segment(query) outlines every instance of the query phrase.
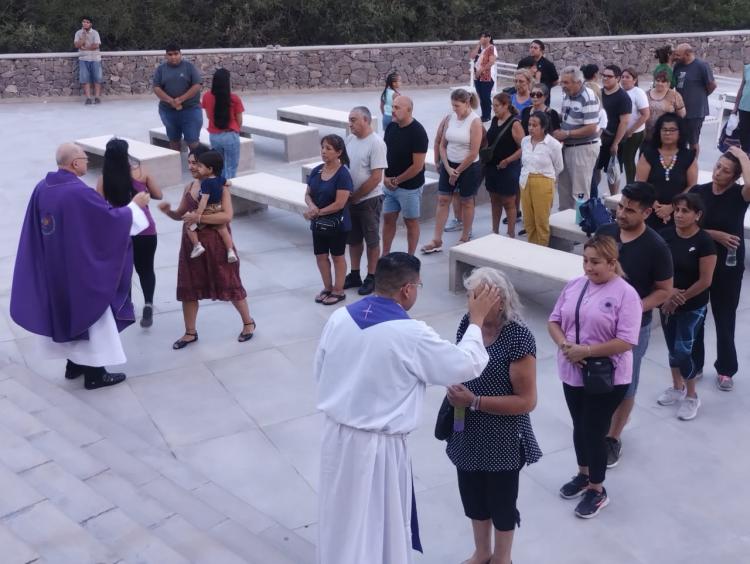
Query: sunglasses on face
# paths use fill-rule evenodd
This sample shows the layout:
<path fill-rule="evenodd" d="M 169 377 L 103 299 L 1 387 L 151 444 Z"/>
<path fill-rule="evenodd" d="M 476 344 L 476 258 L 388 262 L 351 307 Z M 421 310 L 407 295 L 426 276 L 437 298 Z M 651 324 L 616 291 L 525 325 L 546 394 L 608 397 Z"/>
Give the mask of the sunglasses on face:
<path fill-rule="evenodd" d="M 545 95 L 541 92 L 531 92 L 530 95 L 531 97 L 536 98 L 540 98 L 544 96 Z"/>

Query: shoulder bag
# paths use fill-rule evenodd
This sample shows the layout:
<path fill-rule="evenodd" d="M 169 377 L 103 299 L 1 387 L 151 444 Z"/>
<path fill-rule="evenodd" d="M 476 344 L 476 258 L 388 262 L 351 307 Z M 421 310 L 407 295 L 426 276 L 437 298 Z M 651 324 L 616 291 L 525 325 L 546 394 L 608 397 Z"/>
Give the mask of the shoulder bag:
<path fill-rule="evenodd" d="M 585 393 L 592 395 L 597 395 L 612 392 L 614 388 L 614 365 L 610 357 L 586 357 L 586 364 L 581 368 Z M 581 343 L 579 341 L 580 337 L 579 312 L 583 297 L 589 285 L 587 280 L 576 304 L 575 313 L 576 345 Z"/>
<path fill-rule="evenodd" d="M 511 116 L 501 130 L 493 143 L 486 147 L 480 148 L 479 155 L 480 162 L 484 165 L 488 165 L 493 164 L 494 151 L 499 141 L 516 120 L 515 118 Z"/>

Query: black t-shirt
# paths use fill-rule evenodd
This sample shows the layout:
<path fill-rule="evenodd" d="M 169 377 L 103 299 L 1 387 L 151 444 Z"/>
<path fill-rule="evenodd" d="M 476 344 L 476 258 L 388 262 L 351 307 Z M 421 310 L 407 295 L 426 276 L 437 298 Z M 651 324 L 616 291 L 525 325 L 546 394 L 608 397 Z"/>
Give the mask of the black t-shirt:
<path fill-rule="evenodd" d="M 624 89 L 620 87 L 613 94 L 607 94 L 603 88 L 601 91 L 603 107 L 606 113 L 608 122 L 605 130 L 611 134 L 610 141 L 617 131 L 620 121 L 620 117 L 624 114 L 631 114 L 632 110 L 632 101 L 630 97 Z"/>
<path fill-rule="evenodd" d="M 716 246 L 710 236 L 702 228 L 693 237 L 683 238 L 678 235 L 674 226 L 670 226 L 661 231 L 660 235 L 665 240 L 672 254 L 674 273 L 674 288 L 685 290 L 700 279 L 700 259 L 707 256 L 716 255 Z M 705 306 L 709 299 L 709 292 L 707 288 L 706 290 L 687 301 L 684 305 L 679 307 L 677 311 L 690 311 Z"/>
<path fill-rule="evenodd" d="M 685 191 L 688 186 L 687 181 L 687 172 L 696 157 L 694 149 L 680 149 L 677 154 L 677 160 L 670 172 L 668 182 L 666 178 L 665 170 L 660 161 L 658 149 L 648 146 L 642 153 L 651 168 L 647 180 L 655 189 L 657 202 L 661 204 L 670 204 L 675 196 Z M 667 226 L 672 224 L 672 220 L 665 224 L 654 212 L 646 219 L 646 224 L 659 232 Z"/>
<path fill-rule="evenodd" d="M 540 82 L 542 83 L 551 91 L 554 84 L 559 78 L 555 65 L 550 61 L 544 57 L 541 57 L 536 63 L 536 67 L 540 74 Z"/>
<path fill-rule="evenodd" d="M 634 240 L 623 244 L 620 238 L 620 229 L 616 223 L 602 225 L 596 232 L 597 235 L 604 235 L 612 237 L 617 241 L 620 249 L 619 254 L 619 261 L 625 273 L 625 278 L 636 291 L 641 299 L 652 293 L 656 282 L 667 280 L 673 277 L 672 255 L 669 248 L 663 239 L 653 229 L 646 227 L 644 233 Z M 652 311 L 643 312 L 642 326 L 651 322 L 652 316 Z"/>
<path fill-rule="evenodd" d="M 558 111 L 548 107 L 545 112 L 549 120 L 549 127 L 548 132 L 550 133 L 561 128 L 561 121 Z M 521 113 L 521 121 L 525 134 L 529 135 L 528 128 L 528 124 L 533 108 L 530 106 L 523 109 Z"/>
<path fill-rule="evenodd" d="M 386 129 L 384 137 L 387 149 L 387 160 L 388 166 L 385 172 L 385 177 L 395 177 L 407 170 L 413 163 L 413 154 L 427 153 L 429 141 L 425 129 L 417 120 L 413 120 L 408 126 L 400 127 L 396 122 L 391 122 Z M 421 172 L 414 177 L 400 183 L 398 187 L 406 189 L 417 189 L 425 184 L 424 167 Z"/>
<path fill-rule="evenodd" d="M 701 184 L 691 188 L 690 192 L 699 194 L 703 201 L 706 209 L 703 219 L 703 229 L 722 231 L 739 237 L 740 245 L 737 251 L 737 265 L 743 265 L 745 253 L 744 232 L 744 219 L 748 206 L 742 195 L 742 186 L 735 183 L 719 196 L 712 192 L 712 183 Z M 722 245 L 717 245 L 717 270 L 721 268 L 734 268 L 725 266 L 727 249 Z"/>

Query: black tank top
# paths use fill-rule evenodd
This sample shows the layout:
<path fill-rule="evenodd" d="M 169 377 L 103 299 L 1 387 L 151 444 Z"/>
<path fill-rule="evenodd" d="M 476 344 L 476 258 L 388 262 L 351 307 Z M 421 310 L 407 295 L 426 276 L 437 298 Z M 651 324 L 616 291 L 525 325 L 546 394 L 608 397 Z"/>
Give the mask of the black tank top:
<path fill-rule="evenodd" d="M 497 163 L 515 153 L 519 148 L 512 134 L 513 126 L 508 124 L 517 120 L 517 116 L 512 116 L 498 126 L 498 118 L 493 116 L 491 125 L 487 133 L 487 137 L 488 147 L 493 144 L 502 130 L 505 129 L 494 150 L 494 162 Z"/>

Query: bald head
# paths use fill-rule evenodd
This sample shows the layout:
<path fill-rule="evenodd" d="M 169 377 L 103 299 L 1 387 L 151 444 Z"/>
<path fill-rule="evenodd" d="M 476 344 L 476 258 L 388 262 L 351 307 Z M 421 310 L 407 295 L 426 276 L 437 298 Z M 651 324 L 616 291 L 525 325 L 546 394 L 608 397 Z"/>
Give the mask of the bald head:
<path fill-rule="evenodd" d="M 413 108 L 413 103 L 412 99 L 406 96 L 400 95 L 393 99 L 392 106 L 392 120 L 401 127 L 408 126 L 413 120 L 412 116 Z"/>
<path fill-rule="evenodd" d="M 86 172 L 88 159 L 82 148 L 76 144 L 71 142 L 67 142 L 59 146 L 56 152 L 56 162 L 59 168 L 67 170 L 79 176 L 83 176 Z"/>
<path fill-rule="evenodd" d="M 674 53 L 674 56 L 676 60 L 684 64 L 688 64 L 692 62 L 695 58 L 695 53 L 693 48 L 690 44 L 686 43 L 682 43 L 677 46 Z"/>

